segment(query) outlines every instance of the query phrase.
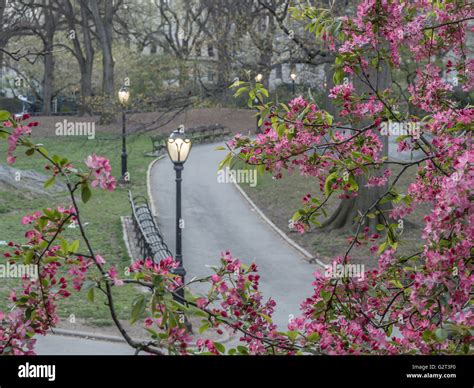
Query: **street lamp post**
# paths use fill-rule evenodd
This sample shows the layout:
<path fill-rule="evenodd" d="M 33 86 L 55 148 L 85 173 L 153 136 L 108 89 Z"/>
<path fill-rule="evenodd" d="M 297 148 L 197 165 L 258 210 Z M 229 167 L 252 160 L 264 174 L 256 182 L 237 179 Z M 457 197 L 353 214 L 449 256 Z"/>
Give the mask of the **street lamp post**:
<path fill-rule="evenodd" d="M 256 118 L 256 129 L 255 133 L 257 134 L 261 133 L 259 124 L 260 118 L 260 113 L 257 113 Z M 257 105 L 259 102 L 258 98 L 255 98 L 254 101 L 254 105 Z"/>
<path fill-rule="evenodd" d="M 292 93 L 294 96 L 295 92 L 295 81 L 297 76 L 296 73 L 292 72 L 290 75 L 290 77 L 292 81 Z"/>
<path fill-rule="evenodd" d="M 261 133 L 259 124 L 260 118 L 260 114 L 257 114 L 256 119 L 256 129 L 255 133 L 257 134 Z M 255 78 L 255 81 L 260 84 L 264 76 L 260 73 L 259 72 Z M 254 105 L 257 105 L 259 102 L 258 98 L 256 96 L 254 100 Z"/>
<path fill-rule="evenodd" d="M 176 245 L 175 260 L 179 266 L 175 269 L 175 273 L 181 277 L 184 285 L 184 280 L 186 272 L 183 265 L 182 248 L 182 226 L 181 199 L 181 192 L 182 172 L 184 168 L 184 164 L 188 158 L 192 145 L 192 141 L 181 130 L 175 130 L 170 136 L 167 141 L 166 146 L 169 158 L 173 163 L 176 174 Z M 182 303 L 184 299 L 184 289 L 180 288 L 177 293 L 182 300 L 177 300 Z"/>
<path fill-rule="evenodd" d="M 122 183 L 127 183 L 129 180 L 127 176 L 128 171 L 127 166 L 127 162 L 126 139 L 126 107 L 129 101 L 130 93 L 128 89 L 122 86 L 118 93 L 118 98 L 122 108 L 122 143 L 121 166 L 121 172 L 122 180 L 121 178 Z"/>

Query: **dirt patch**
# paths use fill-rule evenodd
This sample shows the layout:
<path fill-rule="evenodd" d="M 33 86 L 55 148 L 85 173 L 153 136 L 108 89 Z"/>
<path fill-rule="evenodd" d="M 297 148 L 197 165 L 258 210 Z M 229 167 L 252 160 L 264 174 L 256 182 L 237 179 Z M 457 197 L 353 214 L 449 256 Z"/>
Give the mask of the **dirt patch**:
<path fill-rule="evenodd" d="M 255 112 L 249 109 L 215 108 L 203 108 L 199 109 L 191 109 L 180 112 L 158 112 L 136 113 L 127 113 L 127 133 L 147 133 L 151 134 L 164 133 L 169 133 L 183 124 L 186 128 L 203 125 L 209 125 L 218 123 L 223 125 L 230 129 L 233 133 L 248 133 L 249 130 L 254 131 L 256 124 Z M 56 136 L 56 129 L 57 123 L 71 122 L 74 123 L 95 123 L 95 130 L 96 134 L 121 134 L 121 118 L 118 114 L 114 123 L 106 125 L 99 125 L 99 116 L 85 116 L 81 117 L 73 116 L 37 116 L 27 121 L 37 121 L 41 124 L 33 129 L 33 135 L 36 137 L 45 137 Z"/>

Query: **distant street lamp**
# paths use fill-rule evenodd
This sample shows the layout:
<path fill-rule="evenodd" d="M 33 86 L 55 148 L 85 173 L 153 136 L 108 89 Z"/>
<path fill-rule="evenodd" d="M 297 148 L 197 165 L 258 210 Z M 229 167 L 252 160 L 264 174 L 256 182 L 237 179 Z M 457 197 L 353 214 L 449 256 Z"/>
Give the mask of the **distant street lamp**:
<path fill-rule="evenodd" d="M 261 116 L 258 110 L 257 109 L 256 122 L 256 129 L 255 133 L 257 134 L 261 133 L 260 127 L 259 124 L 260 118 Z M 256 105 L 260 102 L 259 101 L 257 97 L 255 97 L 253 102 L 255 106 Z"/>
<path fill-rule="evenodd" d="M 175 273 L 181 277 L 184 285 L 184 280 L 186 272 L 183 265 L 182 250 L 182 226 L 181 209 L 181 185 L 182 179 L 181 174 L 192 147 L 192 140 L 179 130 L 175 130 L 170 136 L 166 142 L 166 146 L 169 158 L 173 162 L 176 175 L 176 245 L 175 260 L 179 266 L 175 269 Z M 182 288 L 177 291 L 179 296 L 183 300 L 178 300 L 181 304 L 184 299 L 184 289 Z"/>
<path fill-rule="evenodd" d="M 295 92 L 295 81 L 297 76 L 296 73 L 292 72 L 290 75 L 290 77 L 292 81 L 292 93 L 294 96 Z"/>
<path fill-rule="evenodd" d="M 130 97 L 130 93 L 128 89 L 122 86 L 118 93 L 118 98 L 122 108 L 122 143 L 121 166 L 121 174 L 122 178 L 121 180 L 123 184 L 129 182 L 129 177 L 127 176 L 128 172 L 127 165 L 126 137 L 126 107 L 128 103 Z"/>
<path fill-rule="evenodd" d="M 257 134 L 261 133 L 259 124 L 260 118 L 260 114 L 257 114 L 256 125 L 256 129 L 255 133 Z M 263 75 L 260 73 L 258 73 L 255 78 L 255 80 L 257 83 L 261 83 L 263 79 Z M 258 98 L 256 96 L 254 100 L 254 105 L 257 105 L 259 102 Z"/>

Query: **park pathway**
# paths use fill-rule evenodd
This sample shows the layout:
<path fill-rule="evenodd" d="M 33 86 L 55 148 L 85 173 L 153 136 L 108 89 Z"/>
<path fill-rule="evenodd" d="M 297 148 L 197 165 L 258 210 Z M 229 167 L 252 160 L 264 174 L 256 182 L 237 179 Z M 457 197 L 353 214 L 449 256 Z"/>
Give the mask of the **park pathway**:
<path fill-rule="evenodd" d="M 35 350 L 38 355 L 132 355 L 136 352 L 128 344 L 97 340 L 98 339 L 89 339 L 74 337 L 49 334 L 45 336 L 37 336 L 37 342 Z"/>
<path fill-rule="evenodd" d="M 245 263 L 256 262 L 261 278 L 260 284 L 265 300 L 271 296 L 277 303 L 277 309 L 274 315 L 274 321 L 283 331 L 286 327 L 290 315 L 299 316 L 299 305 L 307 297 L 311 295 L 312 274 L 318 267 L 305 261 L 299 252 L 290 246 L 263 221 L 231 183 L 217 183 L 217 166 L 226 154 L 222 151 L 215 151 L 217 144 L 196 145 L 192 150 L 183 172 L 182 190 L 183 194 L 182 213 L 184 221 L 183 238 L 183 259 L 187 274 L 187 280 L 213 273 L 209 266 L 218 264 L 220 252 L 227 250 Z M 169 247 L 174 253 L 175 243 L 175 175 L 172 164 L 166 156 L 155 163 L 151 171 L 151 191 L 157 214 L 160 228 Z M 196 285 L 195 292 L 206 291 Z"/>

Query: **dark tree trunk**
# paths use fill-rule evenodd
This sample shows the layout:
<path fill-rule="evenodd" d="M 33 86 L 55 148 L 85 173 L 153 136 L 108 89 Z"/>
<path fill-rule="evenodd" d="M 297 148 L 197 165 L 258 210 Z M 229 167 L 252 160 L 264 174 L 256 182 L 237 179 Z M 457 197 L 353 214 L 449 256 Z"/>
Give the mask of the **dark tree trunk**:
<path fill-rule="evenodd" d="M 83 36 L 85 54 L 83 58 L 84 58 L 83 65 L 81 68 L 81 107 L 80 114 L 82 115 L 87 112 L 92 115 L 92 113 L 87 107 L 86 103 L 88 98 L 92 96 L 92 77 L 93 71 L 94 49 L 92 44 L 91 33 L 89 29 L 87 21 L 88 19 L 88 15 L 87 8 L 81 3 L 81 21 Z"/>
<path fill-rule="evenodd" d="M 260 56 L 258 65 L 261 70 L 261 73 L 263 77 L 263 83 L 265 87 L 269 89 L 270 82 L 270 74 L 272 69 L 271 67 L 274 50 L 273 44 L 274 40 L 274 33 L 275 27 L 273 18 L 269 17 L 268 20 L 268 25 L 265 31 L 262 35 L 262 38 L 259 45 L 256 45 L 259 49 Z"/>
<path fill-rule="evenodd" d="M 105 1 L 103 16 L 101 14 L 97 0 L 89 0 L 89 8 L 94 20 L 102 51 L 102 84 L 104 98 L 105 96 L 103 110 L 100 120 L 100 124 L 105 124 L 110 123 L 114 120 L 115 116 L 113 107 L 114 103 L 114 63 L 112 49 L 112 26 L 114 10 L 112 1 Z"/>
<path fill-rule="evenodd" d="M 334 230 L 353 231 L 359 219 L 373 204 L 373 203 L 387 191 L 388 185 L 376 187 L 366 187 L 367 179 L 363 176 L 356 178 L 359 188 L 357 197 L 343 200 L 335 211 L 321 226 L 326 230 Z M 388 65 L 382 63 L 378 76 L 374 73 L 368 75 L 373 86 L 378 92 L 390 86 L 391 82 L 390 71 Z M 378 214 L 373 218 L 367 218 L 363 220 L 362 225 L 368 227 L 373 233 L 377 224 L 384 224 L 384 216 L 388 219 L 387 211 L 391 208 L 390 202 L 379 206 L 377 208 L 385 213 L 383 214 Z M 355 90 L 374 94 L 368 86 L 360 82 L 354 81 Z M 381 139 L 383 146 L 382 156 L 388 156 L 388 137 L 384 135 Z M 368 172 L 375 175 L 383 174 L 383 170 L 371 171 Z M 366 121 L 363 125 L 370 124 Z M 370 213 L 375 213 L 375 210 Z"/>
<path fill-rule="evenodd" d="M 218 55 L 217 68 L 217 85 L 225 85 L 229 81 L 230 75 L 229 51 L 229 50 L 227 37 L 224 39 L 217 39 L 217 51 Z"/>
<path fill-rule="evenodd" d="M 6 40 L 4 37 L 4 14 L 6 2 L 6 0 L 0 0 L 0 48 L 4 48 L 6 44 Z M 0 71 L 3 71 L 4 58 L 4 54 L 3 51 L 0 51 Z"/>
<path fill-rule="evenodd" d="M 327 231 L 339 229 L 353 232 L 361 215 L 365 213 L 373 204 L 377 199 L 385 193 L 387 189 L 387 185 L 376 187 L 366 187 L 367 180 L 363 175 L 356 178 L 359 188 L 357 197 L 343 200 L 334 212 L 321 226 Z M 385 214 L 378 214 L 372 218 L 365 218 L 361 225 L 368 228 L 375 233 L 377 224 L 384 224 L 384 216 L 388 219 L 387 211 L 391 208 L 389 202 L 378 206 L 377 209 L 383 211 Z M 384 146 L 383 156 L 388 154 L 388 137 L 382 139 Z M 381 174 L 381 171 L 376 171 L 375 175 Z M 375 214 L 375 208 L 370 212 Z"/>
<path fill-rule="evenodd" d="M 44 73 L 42 86 L 43 90 L 43 114 L 47 115 L 51 115 L 51 101 L 53 96 L 54 78 L 54 56 L 53 52 L 54 44 L 54 37 L 56 26 L 55 18 L 52 12 L 49 8 L 45 7 L 44 10 L 45 20 L 43 40 L 43 45 L 45 54 L 43 58 L 44 68 Z"/>
<path fill-rule="evenodd" d="M 51 115 L 51 105 L 53 93 L 54 71 L 54 62 L 53 53 L 44 55 L 44 64 L 43 89 L 43 115 Z M 45 50 L 52 50 L 52 48 L 47 45 L 44 45 Z"/>

